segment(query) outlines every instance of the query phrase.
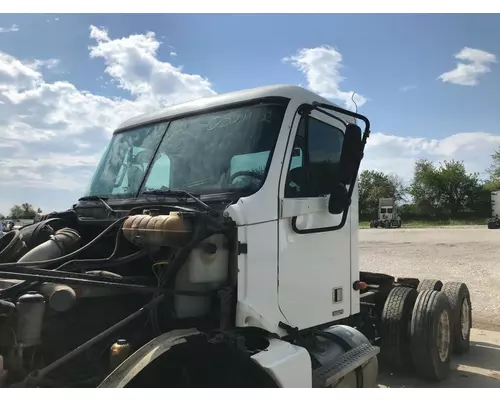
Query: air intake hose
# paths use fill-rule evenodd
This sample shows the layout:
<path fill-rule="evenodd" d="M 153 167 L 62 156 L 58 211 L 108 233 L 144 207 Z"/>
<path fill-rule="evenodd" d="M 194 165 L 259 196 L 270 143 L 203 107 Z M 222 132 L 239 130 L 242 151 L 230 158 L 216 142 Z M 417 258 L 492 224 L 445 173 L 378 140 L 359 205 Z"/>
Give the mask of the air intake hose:
<path fill-rule="evenodd" d="M 74 251 L 80 246 L 81 237 L 76 230 L 69 228 L 63 228 L 59 230 L 46 241 L 31 250 L 18 260 L 18 262 L 25 262 L 49 260 L 61 257 Z"/>
<path fill-rule="evenodd" d="M 26 250 L 26 246 L 23 240 L 23 236 L 19 230 L 14 230 L 7 233 L 0 238 L 0 263 L 15 262 L 21 255 Z"/>

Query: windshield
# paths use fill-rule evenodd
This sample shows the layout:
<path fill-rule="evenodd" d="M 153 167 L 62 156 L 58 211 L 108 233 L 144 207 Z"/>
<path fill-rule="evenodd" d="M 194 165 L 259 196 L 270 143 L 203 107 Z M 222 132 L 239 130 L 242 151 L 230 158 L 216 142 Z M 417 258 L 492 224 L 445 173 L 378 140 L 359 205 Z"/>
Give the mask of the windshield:
<path fill-rule="evenodd" d="M 285 112 L 286 105 L 274 103 L 242 106 L 238 108 L 179 119 L 132 129 L 114 135 L 99 165 L 86 194 L 103 197 L 133 197 L 146 190 L 164 189 L 186 190 L 193 193 L 202 194 L 241 190 L 255 192 L 263 185 Z"/>

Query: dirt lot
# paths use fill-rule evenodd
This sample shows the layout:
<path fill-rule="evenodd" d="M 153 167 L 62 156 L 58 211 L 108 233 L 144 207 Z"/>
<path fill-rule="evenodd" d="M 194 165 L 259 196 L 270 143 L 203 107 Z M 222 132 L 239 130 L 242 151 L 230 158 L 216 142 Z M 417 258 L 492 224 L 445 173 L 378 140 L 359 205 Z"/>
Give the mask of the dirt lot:
<path fill-rule="evenodd" d="M 452 372 L 447 380 L 443 382 L 434 384 L 419 379 L 414 375 L 404 375 L 381 369 L 379 375 L 379 387 L 384 388 L 388 387 L 403 388 L 426 388 L 430 387 L 449 388 L 500 388 L 500 332 L 496 332 L 473 329 L 471 333 L 471 348 L 469 353 L 461 356 L 453 356 L 452 361 Z"/>
<path fill-rule="evenodd" d="M 449 380 L 436 386 L 443 387 L 500 387 L 500 332 L 491 332 L 500 330 L 500 283 L 500 230 L 489 230 L 484 227 L 456 227 L 452 228 L 375 230 L 371 229 L 360 229 L 360 261 L 362 270 L 375 271 L 403 277 L 436 278 L 445 281 L 465 281 L 470 289 L 473 309 L 473 323 L 474 329 L 471 336 L 471 349 L 469 354 L 453 359 L 454 372 Z M 429 387 L 430 385 L 411 376 L 402 376 L 386 371 L 380 374 L 380 387 Z"/>
<path fill-rule="evenodd" d="M 401 277 L 432 278 L 448 281 L 465 281 L 470 289 L 474 316 L 474 328 L 500 331 L 500 250 L 500 230 L 489 230 L 484 227 L 472 227 L 474 228 L 390 229 L 363 229 L 359 231 L 360 251 L 360 266 L 362 270 L 381 272 Z"/>

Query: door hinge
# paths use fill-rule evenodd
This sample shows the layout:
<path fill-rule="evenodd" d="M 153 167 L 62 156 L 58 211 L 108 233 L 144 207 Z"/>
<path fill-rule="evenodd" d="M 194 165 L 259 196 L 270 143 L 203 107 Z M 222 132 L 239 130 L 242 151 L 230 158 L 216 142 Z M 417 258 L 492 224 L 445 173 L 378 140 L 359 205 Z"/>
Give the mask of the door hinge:
<path fill-rule="evenodd" d="M 239 241 L 238 242 L 238 255 L 243 254 L 247 254 L 248 252 L 248 247 L 247 243 L 243 243 Z"/>

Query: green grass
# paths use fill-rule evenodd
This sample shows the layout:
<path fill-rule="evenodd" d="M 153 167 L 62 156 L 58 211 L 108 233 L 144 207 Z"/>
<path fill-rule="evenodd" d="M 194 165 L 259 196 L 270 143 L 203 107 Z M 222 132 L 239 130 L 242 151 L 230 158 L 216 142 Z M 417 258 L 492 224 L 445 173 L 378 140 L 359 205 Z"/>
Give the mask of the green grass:
<path fill-rule="evenodd" d="M 487 225 L 487 219 L 458 220 L 448 219 L 449 220 L 425 221 L 417 221 L 419 220 L 411 221 L 403 221 L 402 228 L 427 228 L 449 226 L 477 225 Z M 359 228 L 364 229 L 369 228 L 370 222 L 368 221 L 359 221 Z"/>

